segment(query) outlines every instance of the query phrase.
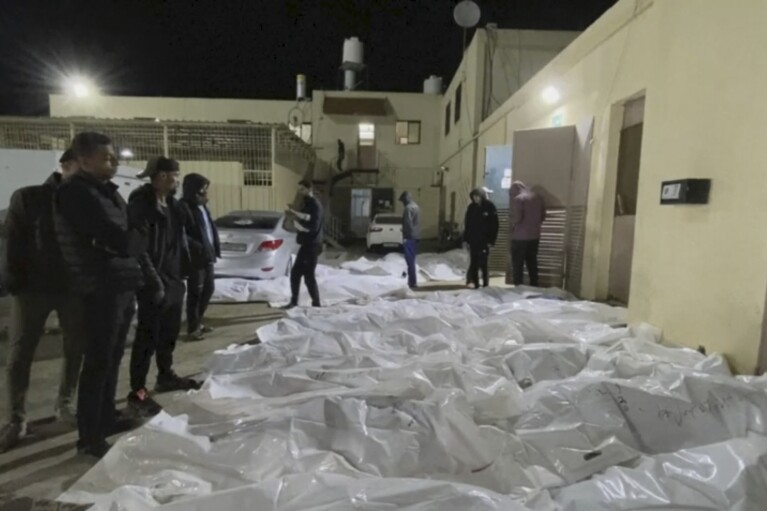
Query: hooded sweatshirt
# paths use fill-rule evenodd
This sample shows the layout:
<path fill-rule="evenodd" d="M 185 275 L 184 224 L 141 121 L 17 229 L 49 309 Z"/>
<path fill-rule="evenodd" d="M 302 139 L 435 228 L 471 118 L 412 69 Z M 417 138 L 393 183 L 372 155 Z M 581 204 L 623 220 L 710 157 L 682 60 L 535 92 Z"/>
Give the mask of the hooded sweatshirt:
<path fill-rule="evenodd" d="M 472 246 L 484 247 L 495 244 L 497 239 L 499 224 L 497 210 L 494 204 L 486 198 L 486 194 L 483 189 L 477 188 L 470 193 L 471 202 L 467 208 L 464 224 L 464 241 Z M 482 201 L 478 204 L 472 200 L 475 196 L 481 197 Z"/>
<path fill-rule="evenodd" d="M 182 187 L 183 197 L 180 201 L 185 217 L 185 221 L 191 259 L 193 269 L 203 269 L 215 262 L 220 255 L 220 244 L 218 232 L 206 205 L 200 202 L 199 194 L 202 189 L 209 184 L 208 179 L 201 175 L 194 173 L 185 176 Z"/>
<path fill-rule="evenodd" d="M 402 226 L 403 240 L 418 240 L 420 237 L 420 209 L 417 203 L 413 200 L 411 194 L 405 190 L 398 199 L 403 203 L 404 207 Z"/>
<path fill-rule="evenodd" d="M 541 228 L 542 224 L 546 218 L 546 211 L 544 202 L 542 198 L 531 190 L 523 182 L 515 181 L 510 188 L 511 210 L 511 239 L 520 241 L 527 240 L 536 240 L 541 238 Z"/>

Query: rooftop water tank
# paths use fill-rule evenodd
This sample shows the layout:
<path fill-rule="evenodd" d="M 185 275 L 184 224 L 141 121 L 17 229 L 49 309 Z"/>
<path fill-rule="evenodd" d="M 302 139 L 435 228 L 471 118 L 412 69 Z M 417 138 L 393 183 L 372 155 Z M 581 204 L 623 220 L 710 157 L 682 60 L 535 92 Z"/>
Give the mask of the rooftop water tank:
<path fill-rule="evenodd" d="M 432 94 L 437 95 L 442 94 L 442 78 L 438 76 L 432 75 L 424 81 L 423 90 L 423 94 Z"/>
<path fill-rule="evenodd" d="M 342 68 L 360 70 L 364 65 L 364 47 L 362 42 L 356 37 L 352 37 L 344 40 L 342 60 Z"/>

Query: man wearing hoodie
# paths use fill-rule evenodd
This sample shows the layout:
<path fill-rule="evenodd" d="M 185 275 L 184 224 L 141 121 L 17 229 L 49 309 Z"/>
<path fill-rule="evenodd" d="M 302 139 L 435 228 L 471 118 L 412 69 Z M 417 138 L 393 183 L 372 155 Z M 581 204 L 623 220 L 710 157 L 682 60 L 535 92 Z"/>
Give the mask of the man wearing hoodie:
<path fill-rule="evenodd" d="M 404 191 L 399 198 L 404 207 L 402 223 L 403 246 L 407 267 L 407 272 L 408 286 L 412 289 L 417 288 L 417 277 L 416 262 L 417 246 L 420 235 L 420 209 L 418 205 L 412 198 L 410 192 Z"/>
<path fill-rule="evenodd" d="M 7 369 L 7 392 L 9 421 L 0 432 L 0 452 L 4 452 L 15 445 L 26 433 L 25 401 L 34 355 L 49 315 L 56 310 L 62 331 L 64 356 L 56 406 L 56 415 L 61 420 L 74 425 L 76 421 L 72 401 L 76 390 L 82 359 L 81 313 L 78 299 L 69 292 L 66 269 L 56 237 L 53 214 L 53 203 L 56 190 L 77 171 L 77 162 L 72 151 L 67 149 L 59 160 L 61 172 L 53 173 L 44 184 L 20 189 L 13 194 L 6 221 L 8 235 L 5 265 L 7 286 L 13 297 L 10 348 Z"/>
<path fill-rule="evenodd" d="M 196 341 L 204 339 L 204 334 L 212 332 L 212 329 L 204 325 L 202 321 L 214 291 L 214 264 L 221 255 L 218 231 L 207 207 L 209 186 L 209 180 L 200 174 L 192 173 L 185 176 L 183 182 L 183 198 L 179 201 L 184 215 L 191 259 L 189 273 L 187 299 L 187 331 L 189 340 Z"/>
<path fill-rule="evenodd" d="M 483 281 L 483 287 L 489 286 L 488 263 L 489 250 L 496 244 L 499 226 L 496 206 L 487 198 L 487 192 L 481 188 L 476 188 L 470 194 L 471 201 L 467 209 L 464 224 L 464 240 L 469 247 L 470 255 L 470 264 L 467 273 L 467 286 L 475 288 L 480 288 L 479 275 L 481 269 Z"/>
<path fill-rule="evenodd" d="M 511 250 L 513 273 L 513 282 L 516 287 L 523 283 L 524 267 L 527 266 L 530 284 L 533 288 L 539 286 L 538 263 L 537 259 L 541 235 L 542 225 L 546 218 L 546 208 L 543 199 L 520 181 L 515 181 L 510 188 L 511 208 Z"/>
<path fill-rule="evenodd" d="M 146 386 L 146 381 L 153 354 L 158 368 L 157 382 L 155 388 L 157 392 L 197 389 L 199 385 L 193 380 L 179 377 L 173 370 L 173 354 L 181 325 L 183 302 L 185 291 L 183 269 L 188 267 L 189 254 L 184 230 L 183 215 L 174 197 L 179 177 L 179 163 L 173 159 L 159 157 L 149 161 L 146 168 L 138 177 L 149 178 L 151 182 L 133 191 L 130 196 L 128 206 L 129 225 L 147 233 L 148 245 L 146 252 L 140 255 L 138 259 L 144 276 L 144 285 L 138 292 L 138 323 L 130 360 L 130 380 L 131 390 L 127 399 L 129 409 L 135 417 L 151 417 L 162 411 L 160 405 L 152 399 Z"/>

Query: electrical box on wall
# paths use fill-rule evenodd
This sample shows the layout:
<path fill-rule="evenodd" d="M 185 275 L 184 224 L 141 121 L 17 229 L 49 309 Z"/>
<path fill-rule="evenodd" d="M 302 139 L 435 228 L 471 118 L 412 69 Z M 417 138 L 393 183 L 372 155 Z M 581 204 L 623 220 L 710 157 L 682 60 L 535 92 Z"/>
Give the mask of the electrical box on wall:
<path fill-rule="evenodd" d="M 680 179 L 682 180 L 667 181 L 663 182 L 661 188 L 661 197 L 660 201 L 661 205 L 690 204 L 707 204 L 709 200 L 709 194 L 711 186 L 711 179 Z"/>

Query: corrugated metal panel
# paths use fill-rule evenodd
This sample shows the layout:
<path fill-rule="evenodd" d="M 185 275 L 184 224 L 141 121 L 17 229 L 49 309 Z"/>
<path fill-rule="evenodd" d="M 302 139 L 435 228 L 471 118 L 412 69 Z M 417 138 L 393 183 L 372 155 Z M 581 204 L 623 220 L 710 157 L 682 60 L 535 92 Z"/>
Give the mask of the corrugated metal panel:
<path fill-rule="evenodd" d="M 510 271 L 509 218 L 509 209 L 498 209 L 499 225 L 499 231 L 497 241 L 495 246 L 490 252 L 488 263 L 490 271 L 505 272 Z"/>
<path fill-rule="evenodd" d="M 586 214 L 587 208 L 584 206 L 574 206 L 569 208 L 568 219 L 567 217 L 568 233 L 566 252 L 566 289 L 578 296 L 580 295 L 582 276 L 584 244 L 585 236 Z"/>

